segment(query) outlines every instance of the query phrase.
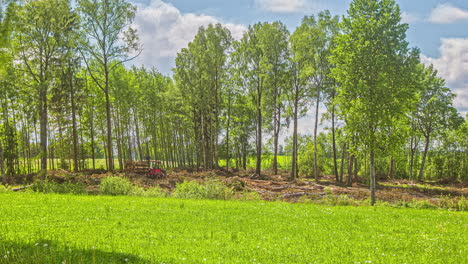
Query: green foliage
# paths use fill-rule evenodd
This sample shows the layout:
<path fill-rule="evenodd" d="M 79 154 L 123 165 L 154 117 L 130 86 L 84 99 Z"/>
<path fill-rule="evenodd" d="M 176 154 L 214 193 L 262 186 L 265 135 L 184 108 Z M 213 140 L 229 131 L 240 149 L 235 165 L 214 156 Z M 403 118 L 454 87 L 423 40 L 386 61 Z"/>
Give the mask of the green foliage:
<path fill-rule="evenodd" d="M 464 196 L 460 197 L 441 196 L 439 200 L 439 206 L 446 209 L 457 211 L 468 211 L 468 200 Z"/>
<path fill-rule="evenodd" d="M 0 184 L 0 193 L 6 193 L 12 191 L 10 189 L 5 186 Z"/>
<path fill-rule="evenodd" d="M 314 156 L 314 142 L 312 136 L 304 136 L 299 138 L 299 146 L 304 145 L 303 147 L 299 147 L 298 150 L 299 157 L 298 161 L 299 169 L 299 174 L 303 176 L 310 176 L 314 175 L 314 164 L 313 160 Z M 320 133 L 317 138 L 317 151 L 318 169 L 319 175 L 328 175 L 332 174 L 332 151 L 331 146 L 329 141 L 324 133 Z"/>
<path fill-rule="evenodd" d="M 2 217 L 0 228 L 0 263 L 63 263 L 122 263 L 305 263 L 340 263 L 344 262 L 359 263 L 464 263 L 467 250 L 465 241 L 468 234 L 466 227 L 467 212 L 452 212 L 445 210 L 421 210 L 409 208 L 336 206 L 332 207 L 312 204 L 254 201 L 227 201 L 205 200 L 201 201 L 120 196 L 121 197 L 21 194 L 0 194 L 0 213 Z"/>
<path fill-rule="evenodd" d="M 203 184 L 193 181 L 186 181 L 182 183 L 177 184 L 176 188 L 173 194 L 173 196 L 177 198 L 190 199 L 208 199 L 223 200 L 227 200 L 231 198 L 233 194 L 232 189 L 227 187 L 217 180 L 211 180 Z"/>
<path fill-rule="evenodd" d="M 131 194 L 132 188 L 133 186 L 131 182 L 127 179 L 115 176 L 110 176 L 112 177 L 107 177 L 102 180 L 100 186 L 100 192 L 105 195 L 114 195 L 112 196 L 121 195 L 126 195 Z"/>
<path fill-rule="evenodd" d="M 159 198 L 163 197 L 167 197 L 169 194 L 160 187 L 158 186 L 153 187 L 145 189 L 140 187 L 133 186 L 129 194 L 132 196 L 147 197 L 159 197 Z"/>
<path fill-rule="evenodd" d="M 418 200 L 413 202 L 414 206 L 414 208 L 421 209 L 436 209 L 437 207 L 437 206 L 430 202 L 426 200 Z"/>
<path fill-rule="evenodd" d="M 235 200 L 252 201 L 257 201 L 262 200 L 262 196 L 258 193 L 253 191 L 244 191 L 242 192 L 238 192 L 234 193 L 234 198 Z"/>
<path fill-rule="evenodd" d="M 32 190 L 35 192 L 47 193 L 66 194 L 85 194 L 87 193 L 85 189 L 86 185 L 82 183 L 75 183 L 69 182 L 59 183 L 51 181 L 44 180 L 40 180 L 40 181 L 35 182 L 32 187 Z"/>

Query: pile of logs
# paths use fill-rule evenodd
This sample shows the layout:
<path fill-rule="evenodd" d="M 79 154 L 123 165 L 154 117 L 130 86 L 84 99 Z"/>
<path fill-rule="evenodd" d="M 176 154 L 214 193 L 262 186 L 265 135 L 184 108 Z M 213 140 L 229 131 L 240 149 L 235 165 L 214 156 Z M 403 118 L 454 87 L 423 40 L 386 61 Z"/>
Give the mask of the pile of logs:
<path fill-rule="evenodd" d="M 129 160 L 125 162 L 125 171 L 128 173 L 143 174 L 147 174 L 149 170 L 150 166 L 150 163 L 147 161 L 135 161 Z"/>

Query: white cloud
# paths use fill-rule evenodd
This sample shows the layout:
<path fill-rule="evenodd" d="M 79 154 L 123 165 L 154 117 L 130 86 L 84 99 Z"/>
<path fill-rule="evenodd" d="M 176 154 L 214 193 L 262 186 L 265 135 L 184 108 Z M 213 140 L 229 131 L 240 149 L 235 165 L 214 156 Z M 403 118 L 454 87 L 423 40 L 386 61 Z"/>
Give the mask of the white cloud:
<path fill-rule="evenodd" d="M 177 53 L 183 48 L 187 46 L 190 41 L 192 41 L 200 26 L 206 26 L 209 24 L 221 23 L 229 29 L 234 38 L 240 39 L 246 27 L 240 24 L 224 23 L 219 19 L 215 17 L 201 14 L 201 15 L 190 13 L 182 13 L 174 5 L 158 0 L 154 0 L 148 5 L 137 4 L 138 9 L 134 23 L 139 35 L 141 44 L 143 45 L 143 52 L 136 60 L 137 64 L 144 65 L 148 67 L 155 66 L 167 74 L 174 65 L 174 60 Z"/>
<path fill-rule="evenodd" d="M 454 100 L 454 106 L 463 111 L 468 111 L 468 86 L 465 86 L 465 88 L 458 89 L 454 89 L 454 93 L 458 94 L 457 95 L 457 96 Z"/>
<path fill-rule="evenodd" d="M 449 3 L 444 3 L 446 4 L 441 4 L 437 6 L 437 7 L 433 9 L 429 17 L 429 21 L 433 23 L 440 24 L 447 24 L 455 22 L 461 20 L 468 20 L 468 10 L 464 10 L 460 8 L 456 7 Z"/>
<path fill-rule="evenodd" d="M 304 0 L 256 0 L 256 4 L 262 9 L 269 12 L 280 13 L 294 13 L 299 12 L 305 9 L 306 7 L 306 1 Z"/>
<path fill-rule="evenodd" d="M 421 20 L 420 17 L 415 14 L 406 12 L 402 12 L 401 16 L 402 20 L 403 23 L 407 23 L 408 24 L 417 22 Z"/>
<path fill-rule="evenodd" d="M 446 80 L 447 84 L 458 97 L 454 100 L 454 106 L 463 111 L 467 111 L 468 107 L 468 39 L 458 38 L 443 38 L 441 41 L 440 54 L 440 58 L 432 58 L 422 55 L 422 61 L 427 65 L 433 64 L 438 71 L 440 76 Z"/>
<path fill-rule="evenodd" d="M 441 45 L 439 49 L 441 56 L 438 58 L 431 58 L 423 55 L 422 59 L 425 64 L 433 64 L 438 69 L 440 74 L 444 77 L 449 84 L 457 85 L 464 84 L 468 84 L 468 39 L 458 38 L 441 38 Z"/>

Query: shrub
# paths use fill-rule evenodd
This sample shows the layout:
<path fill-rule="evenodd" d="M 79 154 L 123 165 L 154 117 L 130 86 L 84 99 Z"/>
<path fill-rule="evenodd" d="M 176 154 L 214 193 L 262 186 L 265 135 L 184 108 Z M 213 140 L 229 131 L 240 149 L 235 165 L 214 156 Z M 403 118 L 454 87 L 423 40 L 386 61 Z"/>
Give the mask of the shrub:
<path fill-rule="evenodd" d="M 220 181 L 215 180 L 211 180 L 205 184 L 201 184 L 194 181 L 186 181 L 182 183 L 176 185 L 176 189 L 173 194 L 175 198 L 192 199 L 210 199 L 227 200 L 231 198 L 233 194 L 231 189 L 223 185 Z"/>
<path fill-rule="evenodd" d="M 177 198 L 190 199 L 202 199 L 206 197 L 206 190 L 203 185 L 200 184 L 194 181 L 185 181 L 176 185 L 176 188 L 173 194 L 173 196 Z"/>
<path fill-rule="evenodd" d="M 232 189 L 227 187 L 224 185 L 218 180 L 210 180 L 205 184 L 206 192 L 206 198 L 208 199 L 227 200 L 232 198 L 233 193 Z"/>
<path fill-rule="evenodd" d="M 437 206 L 426 200 L 413 200 L 412 205 L 413 203 L 414 208 L 421 209 L 436 209 L 437 207 Z"/>
<path fill-rule="evenodd" d="M 236 193 L 235 195 L 235 199 L 240 200 L 250 201 L 255 200 L 261 200 L 262 197 L 261 196 L 259 193 L 251 191 L 243 191 L 245 192 Z"/>
<path fill-rule="evenodd" d="M 102 180 L 100 186 L 100 190 L 102 194 L 107 195 L 114 195 L 112 196 L 121 195 L 126 195 L 130 194 L 132 190 L 132 186 L 131 182 L 127 179 L 119 177 L 113 176 L 109 177 L 107 177 Z"/>
<path fill-rule="evenodd" d="M 0 193 L 5 193 L 10 191 L 10 189 L 9 189 L 5 186 L 4 185 L 0 185 Z"/>
<path fill-rule="evenodd" d="M 157 186 L 150 188 L 146 189 L 146 190 L 140 187 L 135 187 L 137 186 L 133 187 L 130 194 L 133 196 L 148 197 L 167 197 L 168 195 L 168 193 L 164 191 L 161 187 Z"/>
<path fill-rule="evenodd" d="M 468 211 L 468 200 L 463 196 L 459 198 L 448 196 L 441 196 L 439 200 L 439 206 L 446 209 L 450 210 L 461 211 Z"/>
<path fill-rule="evenodd" d="M 168 195 L 169 194 L 160 187 L 158 186 L 156 186 L 145 190 L 144 196 L 147 197 L 167 197 Z"/>
<path fill-rule="evenodd" d="M 32 190 L 35 192 L 49 193 L 66 194 L 86 194 L 86 189 L 85 191 L 86 186 L 82 183 L 73 183 L 69 182 L 59 183 L 53 182 L 51 181 L 42 180 L 35 182 L 32 187 Z"/>
<path fill-rule="evenodd" d="M 346 195 L 333 195 L 327 194 L 329 195 L 325 195 L 322 199 L 317 201 L 317 203 L 326 205 L 341 206 L 348 206 L 352 205 L 355 206 L 359 205 L 359 201 L 357 201 L 350 197 Z"/>

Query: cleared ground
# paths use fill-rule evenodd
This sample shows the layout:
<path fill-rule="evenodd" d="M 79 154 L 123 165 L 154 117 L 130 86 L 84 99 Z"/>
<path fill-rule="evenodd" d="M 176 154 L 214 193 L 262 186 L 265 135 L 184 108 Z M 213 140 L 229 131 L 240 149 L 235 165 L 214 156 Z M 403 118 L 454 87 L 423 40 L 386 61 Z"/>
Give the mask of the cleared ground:
<path fill-rule="evenodd" d="M 468 235 L 468 213 L 442 210 L 425 210 L 382 207 L 330 207 L 311 204 L 293 204 L 281 202 L 248 201 L 201 201 L 160 198 L 54 195 L 21 193 L 0 194 L 0 263 L 466 263 Z"/>

